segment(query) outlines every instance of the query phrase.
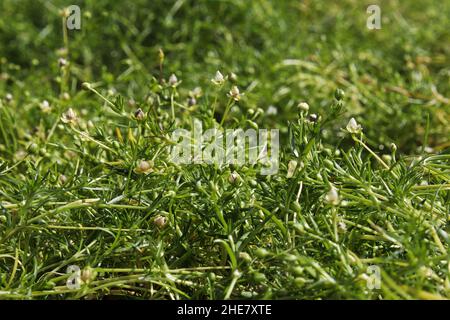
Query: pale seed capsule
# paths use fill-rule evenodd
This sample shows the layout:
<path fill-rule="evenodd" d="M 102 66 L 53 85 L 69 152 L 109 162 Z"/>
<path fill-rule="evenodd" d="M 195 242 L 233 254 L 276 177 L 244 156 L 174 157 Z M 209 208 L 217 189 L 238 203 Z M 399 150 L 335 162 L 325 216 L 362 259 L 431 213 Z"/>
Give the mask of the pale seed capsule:
<path fill-rule="evenodd" d="M 157 227 L 161 229 L 165 227 L 167 224 L 167 218 L 163 216 L 159 216 L 155 217 L 155 218 L 153 222 Z"/>
<path fill-rule="evenodd" d="M 233 86 L 229 92 L 229 96 L 235 100 L 235 101 L 239 101 L 241 97 L 239 89 L 237 86 Z"/>
<path fill-rule="evenodd" d="M 334 95 L 336 99 L 337 100 L 339 101 L 343 99 L 345 95 L 345 92 L 341 89 L 336 89 L 335 93 L 334 94 Z"/>
<path fill-rule="evenodd" d="M 92 85 L 91 84 L 87 82 L 83 82 L 82 84 L 82 88 L 86 90 L 90 90 L 92 89 Z"/>
<path fill-rule="evenodd" d="M 262 248 L 258 248 L 255 252 L 255 254 L 258 258 L 262 258 L 266 257 L 270 254 L 266 249 Z"/>
<path fill-rule="evenodd" d="M 211 79 L 212 82 L 217 85 L 220 85 L 224 83 L 225 79 L 221 72 L 220 71 L 216 71 L 216 73 L 213 79 Z"/>
<path fill-rule="evenodd" d="M 69 93 L 65 92 L 61 95 L 61 97 L 62 99 L 67 101 L 71 99 L 69 98 L 71 98 Z"/>
<path fill-rule="evenodd" d="M 254 272 L 253 275 L 253 281 L 257 283 L 259 283 L 266 282 L 267 280 L 266 276 L 262 273 L 258 272 Z"/>
<path fill-rule="evenodd" d="M 164 52 L 162 48 L 159 48 L 158 53 L 159 64 L 162 64 L 164 61 L 165 56 Z"/>
<path fill-rule="evenodd" d="M 67 183 L 68 179 L 65 175 L 61 174 L 58 179 L 60 184 L 63 185 Z"/>
<path fill-rule="evenodd" d="M 250 262 L 252 260 L 250 255 L 246 252 L 240 252 L 239 254 L 239 258 L 240 258 L 245 261 Z"/>
<path fill-rule="evenodd" d="M 231 80 L 229 81 L 236 82 L 237 82 L 237 75 L 235 73 L 231 72 L 230 74 L 229 72 L 228 78 Z"/>
<path fill-rule="evenodd" d="M 147 174 L 153 171 L 153 161 L 151 161 L 141 160 L 138 164 L 136 168 L 134 170 L 135 173 L 143 174 Z"/>
<path fill-rule="evenodd" d="M 391 143 L 390 146 L 390 147 L 392 151 L 392 152 L 396 152 L 397 150 L 397 145 L 395 143 Z"/>

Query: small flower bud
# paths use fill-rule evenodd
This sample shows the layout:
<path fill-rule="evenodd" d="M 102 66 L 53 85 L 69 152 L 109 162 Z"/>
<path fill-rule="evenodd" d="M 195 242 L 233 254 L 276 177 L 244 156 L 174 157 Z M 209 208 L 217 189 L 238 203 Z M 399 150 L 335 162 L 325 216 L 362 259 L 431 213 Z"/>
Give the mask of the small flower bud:
<path fill-rule="evenodd" d="M 238 278 L 242 276 L 242 273 L 237 269 L 235 269 L 232 274 L 234 276 L 232 277 Z"/>
<path fill-rule="evenodd" d="M 389 165 L 392 161 L 392 156 L 388 154 L 383 154 L 382 157 L 381 157 L 384 162 Z"/>
<path fill-rule="evenodd" d="M 61 99 L 68 101 L 69 99 L 70 101 L 70 94 L 66 92 L 64 92 L 63 94 L 62 92 Z"/>
<path fill-rule="evenodd" d="M 390 146 L 390 147 L 392 151 L 392 152 L 396 152 L 397 150 L 397 145 L 395 143 L 391 143 Z"/>
<path fill-rule="evenodd" d="M 13 99 L 13 97 L 11 93 L 6 93 L 5 98 L 5 99 L 7 102 L 11 102 Z"/>
<path fill-rule="evenodd" d="M 160 215 L 156 217 L 155 218 L 153 222 L 156 226 L 160 229 L 164 228 L 167 224 L 167 218 L 163 216 Z"/>
<path fill-rule="evenodd" d="M 252 260 L 250 255 L 246 252 L 240 252 L 239 254 L 239 258 L 247 262 L 250 262 Z"/>
<path fill-rule="evenodd" d="M 39 146 L 35 143 L 34 142 L 32 143 L 28 146 L 27 151 L 31 153 L 37 153 L 39 150 Z"/>
<path fill-rule="evenodd" d="M 337 100 L 339 101 L 343 99 L 345 95 L 345 92 L 341 89 L 337 88 L 339 89 L 336 89 L 334 95 L 336 99 Z"/>
<path fill-rule="evenodd" d="M 340 199 L 338 191 L 333 185 L 330 190 L 328 192 L 325 197 L 325 202 L 326 202 L 332 205 L 338 205 L 340 201 Z"/>
<path fill-rule="evenodd" d="M 136 101 L 132 98 L 129 98 L 127 102 L 128 106 L 133 107 L 136 105 Z"/>
<path fill-rule="evenodd" d="M 297 106 L 297 108 L 301 111 L 307 112 L 309 110 L 309 106 L 308 103 L 304 102 L 300 102 Z"/>
<path fill-rule="evenodd" d="M 361 124 L 360 126 L 353 117 L 349 120 L 349 121 L 346 127 L 346 128 L 349 133 L 356 134 L 361 132 L 362 130 Z"/>
<path fill-rule="evenodd" d="M 87 82 L 83 82 L 82 84 L 82 88 L 86 90 L 90 90 L 92 89 L 92 85 L 91 84 Z"/>

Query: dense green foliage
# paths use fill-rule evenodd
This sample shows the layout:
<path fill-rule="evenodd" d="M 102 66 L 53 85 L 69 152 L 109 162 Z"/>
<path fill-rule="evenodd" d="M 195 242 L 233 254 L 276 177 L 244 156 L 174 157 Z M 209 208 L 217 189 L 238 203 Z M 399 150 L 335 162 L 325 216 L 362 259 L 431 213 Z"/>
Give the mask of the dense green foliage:
<path fill-rule="evenodd" d="M 292 299 L 409 299 L 450 298 L 450 138 L 450 4 L 444 1 L 382 1 L 382 29 L 366 29 L 368 2 L 354 1 L 187 0 L 167 1 L 77 1 L 82 13 L 81 30 L 67 30 L 61 9 L 71 4 L 64 1 L 2 0 L 0 10 L 0 299 L 68 298 L 199 299 L 287 298 Z M 191 129 L 195 118 L 205 127 L 280 129 L 280 171 L 274 175 L 260 175 L 260 165 L 237 166 L 201 164 L 177 165 L 168 160 L 174 128 Z M 79 290 L 67 287 L 69 265 L 79 265 L 83 282 Z M 381 288 L 371 290 L 367 285 L 372 265 L 381 270 Z M 221 86 L 211 81 L 218 69 L 227 77 Z M 241 99 L 236 102 L 227 95 L 234 85 L 239 88 Z M 346 124 L 354 117 L 363 131 Z M 298 106 L 305 100 L 310 110 Z"/>

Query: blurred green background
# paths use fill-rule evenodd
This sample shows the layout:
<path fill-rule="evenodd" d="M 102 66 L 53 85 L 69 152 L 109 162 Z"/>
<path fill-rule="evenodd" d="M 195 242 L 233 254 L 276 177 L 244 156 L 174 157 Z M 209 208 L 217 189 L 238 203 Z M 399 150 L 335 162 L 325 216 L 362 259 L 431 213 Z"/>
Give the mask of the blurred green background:
<path fill-rule="evenodd" d="M 313 112 L 325 114 L 335 88 L 340 87 L 346 91 L 349 116 L 356 116 L 375 146 L 396 142 L 402 151 L 414 154 L 422 144 L 428 117 L 430 130 L 428 145 L 440 151 L 448 146 L 449 129 L 450 65 L 450 1 L 444 1 L 318 1 L 220 0 L 134 1 L 69 1 L 1 0 L 0 5 L 0 44 L 1 70 L 0 95 L 10 92 L 17 96 L 47 97 L 59 90 L 57 78 L 59 49 L 64 47 L 60 9 L 73 4 L 80 6 L 82 15 L 81 30 L 69 31 L 69 58 L 72 64 L 71 95 L 75 94 L 83 81 L 94 82 L 106 89 L 114 87 L 121 93 L 138 101 L 145 97 L 150 77 L 158 75 L 158 49 L 163 48 L 165 55 L 165 78 L 173 72 L 183 81 L 183 89 L 188 90 L 197 86 L 206 87 L 216 70 L 237 73 L 239 84 L 246 93 L 246 107 L 267 109 L 271 105 L 278 107 L 278 116 L 263 120 L 282 126 L 288 120 L 296 117 L 296 106 L 299 101 L 308 101 Z M 382 30 L 366 29 L 367 8 L 371 3 L 381 6 Z"/>

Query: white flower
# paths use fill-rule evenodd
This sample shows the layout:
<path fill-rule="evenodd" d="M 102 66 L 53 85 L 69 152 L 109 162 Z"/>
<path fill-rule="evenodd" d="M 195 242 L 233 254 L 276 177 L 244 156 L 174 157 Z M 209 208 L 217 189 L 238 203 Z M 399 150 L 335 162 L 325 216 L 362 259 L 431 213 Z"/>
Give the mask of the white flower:
<path fill-rule="evenodd" d="M 347 231 L 347 227 L 346 223 L 342 220 L 337 223 L 337 228 L 339 233 L 345 233 Z"/>
<path fill-rule="evenodd" d="M 325 202 L 326 202 L 333 205 L 338 205 L 340 201 L 340 199 L 338 191 L 333 185 L 331 188 L 325 196 Z"/>
<path fill-rule="evenodd" d="M 239 101 L 241 97 L 239 89 L 237 86 L 233 86 L 229 92 L 229 96 L 235 100 L 235 101 Z"/>
<path fill-rule="evenodd" d="M 214 84 L 219 85 L 223 84 L 225 80 L 225 79 L 221 72 L 219 71 L 217 71 L 214 78 L 210 80 L 214 83 Z"/>
<path fill-rule="evenodd" d="M 72 124 L 76 123 L 78 119 L 76 114 L 72 108 L 70 108 L 61 116 L 61 120 L 63 123 L 67 123 Z"/>
<path fill-rule="evenodd" d="M 178 83 L 178 79 L 175 74 L 172 74 L 169 78 L 169 85 L 174 86 L 176 86 Z"/>
<path fill-rule="evenodd" d="M 61 174 L 58 179 L 61 185 L 63 185 L 67 183 L 68 179 L 65 175 Z"/>
<path fill-rule="evenodd" d="M 142 174 L 147 174 L 153 171 L 153 161 L 151 161 L 141 160 L 134 170 L 134 172 L 139 174 L 144 173 Z"/>
<path fill-rule="evenodd" d="M 360 126 L 353 117 L 349 120 L 349 121 L 346 127 L 346 128 L 349 133 L 356 134 L 361 132 L 362 130 L 361 124 Z"/>

